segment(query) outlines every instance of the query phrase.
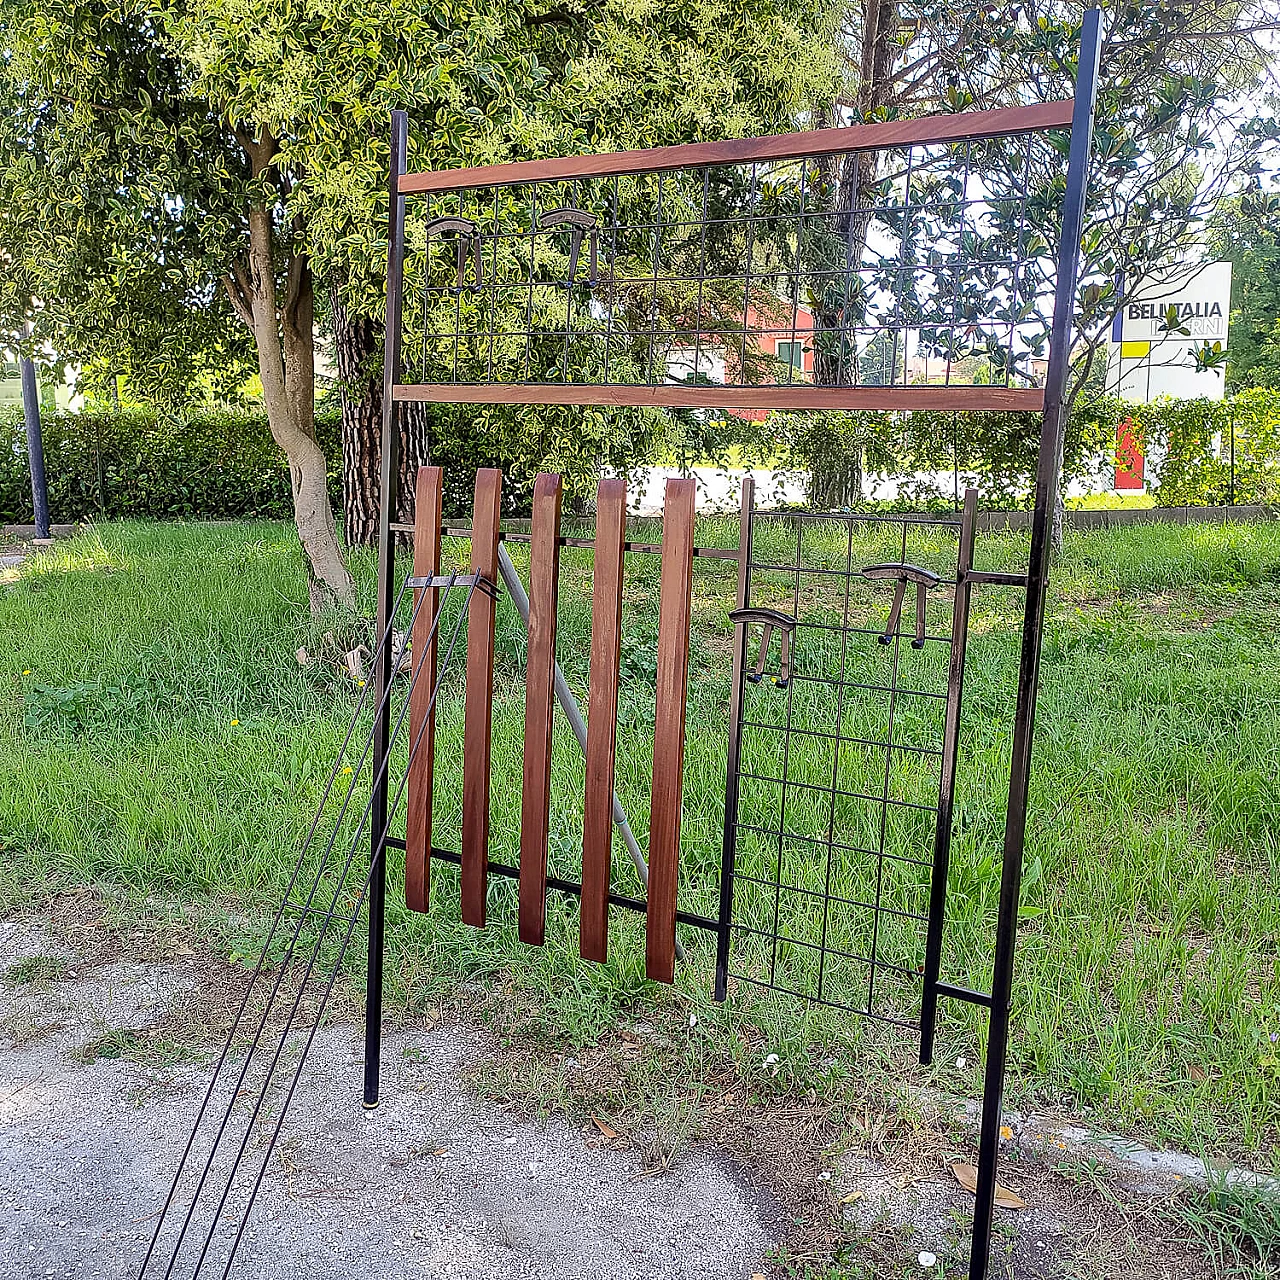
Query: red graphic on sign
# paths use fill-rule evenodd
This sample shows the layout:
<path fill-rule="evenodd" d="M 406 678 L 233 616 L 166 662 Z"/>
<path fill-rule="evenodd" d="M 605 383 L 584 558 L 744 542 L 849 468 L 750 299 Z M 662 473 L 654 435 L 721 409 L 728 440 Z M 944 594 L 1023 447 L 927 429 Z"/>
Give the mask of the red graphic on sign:
<path fill-rule="evenodd" d="M 1144 486 L 1144 456 L 1139 432 L 1132 417 L 1127 417 L 1118 424 L 1117 431 L 1116 465 L 1114 490 L 1142 490 Z"/>

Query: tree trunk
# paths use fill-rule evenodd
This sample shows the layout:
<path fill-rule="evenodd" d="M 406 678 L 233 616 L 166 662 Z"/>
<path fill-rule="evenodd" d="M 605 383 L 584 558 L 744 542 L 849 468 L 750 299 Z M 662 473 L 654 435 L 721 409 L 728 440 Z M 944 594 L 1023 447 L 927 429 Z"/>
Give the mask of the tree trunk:
<path fill-rule="evenodd" d="M 285 453 L 289 464 L 296 523 L 308 566 L 309 594 L 313 613 L 335 602 L 355 607 L 354 585 L 342 558 L 328 494 L 326 461 L 314 435 L 314 391 L 313 288 L 309 261 L 303 253 L 294 253 L 289 266 L 290 289 L 283 318 L 277 310 L 272 215 L 269 209 L 258 204 L 249 210 L 249 279 L 240 282 L 240 293 L 247 305 L 255 342 L 267 416 L 273 438 Z"/>
<path fill-rule="evenodd" d="M 370 317 L 351 313 L 343 299 L 341 285 L 335 282 L 329 290 L 336 360 L 342 403 L 341 439 L 343 463 L 344 532 L 349 546 L 376 544 L 380 507 L 380 471 L 382 416 L 382 347 L 380 325 Z M 401 403 L 396 413 L 400 434 L 399 500 L 394 519 L 402 524 L 413 520 L 413 497 L 417 468 L 430 462 L 430 449 L 428 405 Z"/>
<path fill-rule="evenodd" d="M 844 157 L 837 176 L 828 170 L 823 176 L 832 187 L 836 224 L 846 261 L 830 265 L 839 270 L 856 270 L 861 266 L 874 205 L 880 152 L 863 151 Z M 892 98 L 891 74 L 899 48 L 896 39 L 899 23 L 899 0 L 863 0 L 862 44 L 856 104 L 860 120 L 868 120 Z M 857 352 L 846 351 L 847 333 L 862 326 L 861 303 L 855 299 L 846 307 L 842 300 L 828 299 L 814 308 L 815 329 L 835 332 L 834 339 L 815 341 L 815 381 L 823 386 L 857 380 Z M 837 110 L 833 109 L 831 123 L 839 123 Z"/>

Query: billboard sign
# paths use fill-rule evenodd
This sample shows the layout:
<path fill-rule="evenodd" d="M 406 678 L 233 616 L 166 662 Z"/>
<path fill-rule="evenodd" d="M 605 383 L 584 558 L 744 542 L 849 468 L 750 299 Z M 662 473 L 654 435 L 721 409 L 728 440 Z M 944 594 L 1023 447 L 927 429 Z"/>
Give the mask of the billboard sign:
<path fill-rule="evenodd" d="M 1229 261 L 1171 268 L 1126 287 L 1124 301 L 1113 322 L 1108 363 L 1108 388 L 1123 398 L 1146 403 L 1161 397 L 1222 399 L 1224 392 L 1224 370 L 1220 362 L 1207 368 L 1197 362 L 1195 353 L 1207 347 L 1220 353 L 1227 348 L 1232 270 Z"/>

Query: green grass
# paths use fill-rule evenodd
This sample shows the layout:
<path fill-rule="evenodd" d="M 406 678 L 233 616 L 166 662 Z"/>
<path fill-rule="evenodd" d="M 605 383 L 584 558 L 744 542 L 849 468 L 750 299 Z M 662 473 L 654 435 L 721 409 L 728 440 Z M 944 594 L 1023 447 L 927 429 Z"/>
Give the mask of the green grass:
<path fill-rule="evenodd" d="M 1224 1153 L 1265 1152 L 1280 1134 L 1280 843 L 1280 525 L 1139 526 L 1070 534 L 1055 573 L 1044 654 L 1015 999 L 1012 1098 L 1085 1110 L 1101 1124 Z M 139 896 L 166 890 L 207 905 L 227 955 L 251 957 L 287 878 L 357 697 L 352 681 L 324 663 L 298 664 L 299 645 L 316 655 L 351 646 L 355 626 L 309 622 L 296 540 L 288 526 L 122 524 L 84 534 L 33 560 L 0 599 L 0 680 L 5 688 L 0 736 L 0 902 L 14 906 L 73 884 L 113 884 Z M 675 1001 L 748 1059 L 776 1051 L 786 1080 L 819 1089 L 886 1056 L 895 1072 L 910 1071 L 911 1042 L 843 1014 L 743 988 L 727 1010 L 710 1006 L 708 939 L 685 934 L 690 959 L 673 994 L 645 984 L 640 923 L 614 911 L 608 966 L 579 963 L 573 903 L 552 893 L 547 947 L 526 949 L 516 941 L 514 886 L 495 881 L 484 934 L 457 924 L 456 871 L 436 867 L 430 916 L 408 914 L 393 890 L 389 910 L 391 999 L 420 1007 L 465 982 L 502 981 L 547 1033 L 581 1044 L 614 1027 L 620 1013 Z M 1020 617 L 1016 590 L 987 586 L 974 593 L 944 972 L 952 982 L 988 987 Z M 698 560 L 680 895 L 687 909 L 714 913 L 722 825 L 732 565 Z M 629 559 L 617 787 L 643 843 L 649 801 L 657 582 L 656 557 Z M 499 609 L 493 760 L 492 858 L 517 860 L 523 718 L 523 629 L 506 600 Z M 927 874 L 912 863 L 837 856 L 797 839 L 784 850 L 789 883 L 868 899 L 919 911 Z M 786 694 L 766 684 L 750 691 L 751 720 L 842 728 L 873 740 L 885 725 L 885 703 L 796 682 Z M 884 786 L 884 753 L 795 737 L 788 773 L 855 794 Z M 460 811 L 461 678 L 449 672 L 440 699 L 435 843 L 456 849 Z M 561 723 L 554 756 L 552 870 L 576 873 L 583 789 L 580 752 Z M 983 1025 L 974 1008 L 947 1006 L 933 1080 L 966 1097 L 979 1094 Z M 565 550 L 559 654 L 572 686 L 586 693 L 590 557 Z M 785 894 L 781 922 L 793 938 L 868 951 L 870 915 Z M 789 791 L 788 831 L 819 836 L 832 819 L 845 844 L 875 843 L 874 806 Z M 901 752 L 887 779 L 894 797 L 925 800 L 936 783 L 927 757 Z M 895 720 L 901 743 L 929 743 L 938 732 L 936 699 L 902 699 Z M 904 806 L 885 831 L 889 851 L 928 856 L 929 824 Z M 920 941 L 914 921 L 893 918 L 875 939 L 879 954 L 914 969 Z M 864 634 L 843 649 L 848 678 L 877 684 L 890 653 Z M 902 650 L 902 678 L 923 689 L 942 688 L 941 646 Z M 1025 538 L 1003 532 L 979 537 L 979 568 L 1017 568 L 1025 558 Z M 844 529 L 819 524 L 806 534 L 806 558 L 844 562 Z M 774 734 L 748 729 L 743 759 L 749 771 L 776 777 Z M 879 1012 L 912 1016 L 914 981 L 886 976 L 875 995 Z M 805 990 L 818 978 L 805 947 L 781 944 L 778 972 Z M 842 644 L 806 637 L 801 672 L 839 672 Z M 778 846 L 744 833 L 740 869 L 771 878 Z M 776 787 L 745 782 L 742 821 L 776 819 Z M 939 533 L 913 535 L 907 559 L 943 567 L 955 548 Z M 827 990 L 864 999 L 866 970 L 851 961 L 822 975 Z M 740 884 L 737 918 L 769 924 L 773 891 Z M 884 614 L 882 587 L 852 592 L 849 617 L 875 628 Z M 845 599 L 819 583 L 804 598 L 808 617 L 841 618 Z M 789 580 L 761 572 L 753 602 L 785 601 Z M 702 522 L 700 543 L 736 544 L 736 521 Z M 869 533 L 858 532 L 855 563 L 898 556 Z M 772 957 L 759 942 L 744 943 L 736 964 L 758 974 Z M 786 554 L 787 525 L 761 531 L 758 550 Z M 634 893 L 635 873 L 616 849 L 614 885 Z M 356 564 L 365 603 L 372 597 L 372 561 L 362 554 Z M 950 622 L 946 603 L 935 603 L 931 631 Z"/>
<path fill-rule="evenodd" d="M 67 976 L 68 966 L 65 960 L 58 957 L 37 954 L 26 958 L 10 966 L 3 971 L 3 982 L 12 987 L 23 987 L 57 981 Z"/>
<path fill-rule="evenodd" d="M 1176 1206 L 1177 1215 L 1190 1238 L 1199 1242 L 1216 1267 L 1216 1273 L 1230 1280 L 1275 1280 L 1280 1274 L 1280 1191 L 1275 1183 L 1230 1182 L 1216 1177 L 1206 1189 L 1194 1191 Z"/>

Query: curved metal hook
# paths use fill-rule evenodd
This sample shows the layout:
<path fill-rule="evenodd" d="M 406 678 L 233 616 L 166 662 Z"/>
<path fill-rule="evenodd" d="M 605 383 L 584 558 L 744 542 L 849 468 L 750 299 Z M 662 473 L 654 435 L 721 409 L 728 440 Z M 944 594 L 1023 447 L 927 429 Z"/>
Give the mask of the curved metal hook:
<path fill-rule="evenodd" d="M 461 293 L 466 287 L 466 266 L 468 254 L 472 257 L 474 268 L 473 287 L 479 289 L 484 283 L 483 260 L 483 241 L 476 224 L 469 219 L 453 216 L 439 217 L 426 225 L 425 232 L 428 238 L 434 233 L 452 231 L 458 232 L 457 261 L 457 291 Z"/>
<path fill-rule="evenodd" d="M 885 631 L 877 638 L 881 644 L 889 644 L 898 629 L 907 581 L 915 582 L 917 589 L 915 636 L 911 643 L 913 648 L 920 649 L 924 647 L 926 630 L 926 614 L 927 592 L 940 583 L 940 576 L 929 569 L 903 562 L 895 564 L 885 563 L 865 567 L 860 571 L 864 577 L 873 580 L 896 580 L 897 584 L 892 607 Z"/>
<path fill-rule="evenodd" d="M 736 624 L 762 623 L 764 628 L 761 644 L 755 669 L 744 677 L 753 684 L 761 683 L 774 628 L 780 632 L 779 676 L 776 681 L 777 687 L 786 688 L 790 679 L 790 655 L 792 636 L 797 624 L 796 617 L 768 608 L 742 608 L 730 612 L 729 619 Z"/>
<path fill-rule="evenodd" d="M 598 281 L 599 220 L 596 216 L 572 207 L 566 206 L 550 210 L 539 216 L 535 230 L 543 231 L 566 225 L 573 227 L 567 285 L 571 286 L 575 283 L 582 242 L 589 231 L 589 273 L 587 284 L 592 289 Z"/>

